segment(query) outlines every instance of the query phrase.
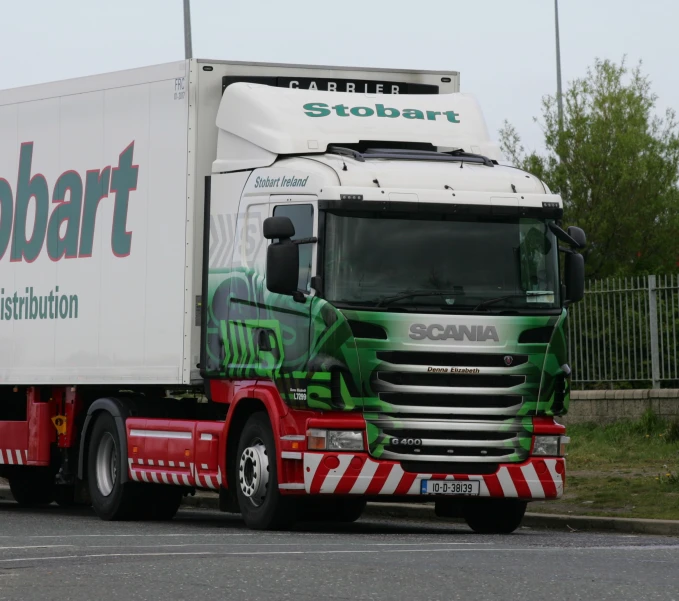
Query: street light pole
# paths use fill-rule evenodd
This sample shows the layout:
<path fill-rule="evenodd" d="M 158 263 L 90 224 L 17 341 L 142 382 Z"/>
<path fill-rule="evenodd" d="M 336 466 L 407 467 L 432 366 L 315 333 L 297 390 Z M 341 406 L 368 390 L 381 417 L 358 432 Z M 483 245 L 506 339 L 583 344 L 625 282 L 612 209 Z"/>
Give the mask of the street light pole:
<path fill-rule="evenodd" d="M 562 129 L 563 125 L 563 103 L 562 84 L 561 61 L 560 36 L 559 19 L 559 13 L 558 0 L 555 0 L 555 19 L 556 41 L 557 76 L 557 96 L 558 110 L 559 128 Z"/>
<path fill-rule="evenodd" d="M 185 56 L 186 59 L 190 59 L 193 58 L 192 45 L 191 19 L 190 8 L 190 0 L 183 0 L 184 18 L 184 34 Z"/>

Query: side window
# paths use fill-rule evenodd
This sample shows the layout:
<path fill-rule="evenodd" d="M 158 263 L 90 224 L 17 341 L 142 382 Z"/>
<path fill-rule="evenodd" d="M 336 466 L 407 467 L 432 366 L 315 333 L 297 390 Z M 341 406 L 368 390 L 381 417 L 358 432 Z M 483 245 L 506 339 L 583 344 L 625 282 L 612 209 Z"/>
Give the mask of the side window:
<path fill-rule="evenodd" d="M 287 205 L 277 205 L 274 209 L 273 216 L 285 216 L 290 218 L 295 228 L 295 233 L 294 240 L 313 237 L 314 214 L 313 205 L 309 204 L 289 204 Z M 313 244 L 304 244 L 299 246 L 300 264 L 299 272 L 298 289 L 307 292 L 310 290 Z"/>
<path fill-rule="evenodd" d="M 524 291 L 545 291 L 553 294 L 556 287 L 555 275 L 557 267 L 555 261 L 558 260 L 556 253 L 556 245 L 549 240 L 546 223 L 531 219 L 520 219 L 520 238 L 521 286 Z"/>

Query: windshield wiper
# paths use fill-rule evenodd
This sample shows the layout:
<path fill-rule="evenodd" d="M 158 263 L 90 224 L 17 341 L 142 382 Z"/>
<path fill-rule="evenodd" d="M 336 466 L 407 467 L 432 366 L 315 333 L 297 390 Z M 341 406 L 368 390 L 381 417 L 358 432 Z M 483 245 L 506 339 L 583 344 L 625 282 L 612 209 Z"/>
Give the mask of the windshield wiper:
<path fill-rule="evenodd" d="M 376 307 L 382 307 L 397 301 L 420 296 L 423 297 L 440 296 L 444 297 L 451 296 L 459 296 L 464 294 L 464 292 L 458 291 L 441 291 L 422 290 L 418 291 L 412 291 L 389 297 L 384 297 L 377 302 Z"/>
<path fill-rule="evenodd" d="M 488 306 L 502 301 L 514 298 L 525 298 L 527 294 L 515 294 L 507 295 L 483 301 L 477 305 L 474 309 L 474 311 L 478 311 L 479 309 L 484 308 Z"/>

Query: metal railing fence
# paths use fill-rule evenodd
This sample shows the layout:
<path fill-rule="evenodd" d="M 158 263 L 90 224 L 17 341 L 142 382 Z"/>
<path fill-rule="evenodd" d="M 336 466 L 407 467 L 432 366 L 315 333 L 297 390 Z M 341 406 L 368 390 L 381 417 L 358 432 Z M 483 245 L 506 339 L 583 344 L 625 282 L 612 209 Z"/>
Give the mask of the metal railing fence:
<path fill-rule="evenodd" d="M 627 383 L 638 386 L 640 382 L 658 389 L 663 381 L 679 381 L 679 351 L 677 341 L 677 328 L 679 321 L 679 275 L 615 278 L 588 281 L 584 301 L 570 307 L 568 325 L 570 362 L 573 369 L 573 383 L 578 385 Z"/>

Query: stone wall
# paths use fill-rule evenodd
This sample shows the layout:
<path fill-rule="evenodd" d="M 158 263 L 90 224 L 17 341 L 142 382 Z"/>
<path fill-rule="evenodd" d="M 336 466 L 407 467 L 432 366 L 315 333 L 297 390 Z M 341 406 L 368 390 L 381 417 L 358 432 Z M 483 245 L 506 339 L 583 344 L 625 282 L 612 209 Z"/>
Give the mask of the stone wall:
<path fill-rule="evenodd" d="M 657 389 L 655 390 L 616 390 L 594 391 L 573 391 L 568 415 L 558 420 L 566 424 L 589 422 L 604 423 L 609 423 L 622 419 L 638 419 L 650 407 L 657 415 L 670 420 L 679 419 L 679 389 Z"/>

